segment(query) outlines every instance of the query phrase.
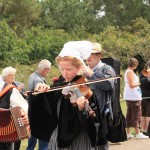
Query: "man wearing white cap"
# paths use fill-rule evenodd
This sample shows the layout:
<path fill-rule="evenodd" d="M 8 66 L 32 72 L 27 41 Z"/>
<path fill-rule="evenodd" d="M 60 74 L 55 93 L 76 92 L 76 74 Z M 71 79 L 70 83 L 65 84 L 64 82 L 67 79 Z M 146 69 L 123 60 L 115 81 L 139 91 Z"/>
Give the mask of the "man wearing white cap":
<path fill-rule="evenodd" d="M 97 149 L 100 150 L 108 150 L 109 148 L 108 142 L 106 136 L 108 132 L 106 120 L 106 116 L 108 112 L 112 113 L 111 110 L 111 109 L 108 104 L 108 103 L 112 101 L 112 93 L 114 86 L 114 80 L 108 80 L 108 81 L 96 83 L 90 85 L 90 88 L 94 90 L 96 94 L 101 112 L 101 113 L 103 117 L 103 129 L 100 129 L 99 132 L 98 139 L 99 137 Z M 87 60 L 86 58 L 86 62 L 89 67 L 84 67 L 82 68 L 82 72 L 86 75 L 87 79 L 92 80 L 94 80 L 102 78 L 107 78 L 115 76 L 115 72 L 113 68 L 111 66 L 104 64 L 101 60 L 102 56 L 102 52 L 101 45 L 98 43 L 91 43 L 93 44 L 93 48 L 90 56 Z"/>

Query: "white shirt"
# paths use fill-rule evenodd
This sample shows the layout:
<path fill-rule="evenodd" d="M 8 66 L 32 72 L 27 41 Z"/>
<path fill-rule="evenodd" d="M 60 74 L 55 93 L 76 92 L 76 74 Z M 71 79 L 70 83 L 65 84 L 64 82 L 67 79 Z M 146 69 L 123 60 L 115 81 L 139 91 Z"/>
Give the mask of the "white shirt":
<path fill-rule="evenodd" d="M 10 106 L 13 107 L 18 106 L 24 110 L 26 112 L 28 112 L 28 105 L 27 101 L 23 98 L 19 91 L 15 88 L 13 88 L 12 91 L 12 93 L 10 97 Z M 1 92 L 5 84 L 5 82 L 4 81 L 0 81 L 0 92 Z"/>
<path fill-rule="evenodd" d="M 142 100 L 141 92 L 140 91 L 140 87 L 139 86 L 132 88 L 130 88 L 127 77 L 127 73 L 132 70 L 128 69 L 127 69 L 124 75 L 125 86 L 124 89 L 124 99 L 130 101 L 137 101 Z M 137 75 L 134 73 L 134 83 L 139 83 L 139 79 Z"/>

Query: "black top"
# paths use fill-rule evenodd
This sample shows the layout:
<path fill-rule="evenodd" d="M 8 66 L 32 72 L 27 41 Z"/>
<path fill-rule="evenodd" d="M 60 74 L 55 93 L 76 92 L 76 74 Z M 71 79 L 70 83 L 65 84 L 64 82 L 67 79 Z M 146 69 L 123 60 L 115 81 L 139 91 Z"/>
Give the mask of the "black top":
<path fill-rule="evenodd" d="M 150 103 L 150 80 L 148 80 L 148 78 L 144 76 L 143 75 L 141 72 L 140 77 L 141 87 L 143 100 L 149 101 Z M 145 96 L 145 100 L 144 98 Z M 148 97 L 149 97 L 149 98 L 148 99 Z"/>
<path fill-rule="evenodd" d="M 6 109 L 10 108 L 10 98 L 12 91 L 12 89 L 10 90 L 6 93 L 0 98 L 0 107 L 2 108 L 6 108 Z M 6 82 L 3 88 L 4 89 L 6 87 L 7 83 Z"/>
<path fill-rule="evenodd" d="M 97 135 L 96 130 L 95 123 L 100 123 L 101 125 L 101 118 L 100 113 L 95 95 L 93 94 L 89 100 L 90 104 L 94 103 L 97 108 L 95 112 L 96 113 L 96 117 L 87 117 L 84 113 L 83 111 L 79 111 L 77 107 L 75 107 L 71 104 L 69 99 L 66 99 L 62 93 L 61 94 L 61 90 L 57 90 L 59 91 L 56 91 L 40 94 L 36 96 L 30 96 L 29 105 L 29 116 L 31 128 L 31 132 L 33 136 L 37 138 L 42 140 L 49 141 L 51 135 L 54 129 L 58 126 L 58 139 L 57 137 L 59 147 L 68 147 L 79 133 L 83 129 L 87 131 L 91 141 L 92 146 L 95 146 L 97 143 L 96 138 Z M 66 84 L 63 79 L 62 77 L 56 82 L 55 82 L 53 86 L 57 85 L 58 86 Z"/>

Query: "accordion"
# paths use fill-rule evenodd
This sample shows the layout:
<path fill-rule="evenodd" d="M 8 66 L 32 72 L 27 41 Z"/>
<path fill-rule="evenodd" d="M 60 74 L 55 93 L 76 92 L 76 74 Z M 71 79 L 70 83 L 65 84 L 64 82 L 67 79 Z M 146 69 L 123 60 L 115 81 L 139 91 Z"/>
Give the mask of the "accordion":
<path fill-rule="evenodd" d="M 9 109 L 6 109 L 0 108 L 0 142 L 4 142 L 3 143 L 7 142 L 7 143 L 11 142 L 15 142 L 19 140 L 26 139 L 24 138 L 29 138 L 30 136 L 30 131 L 29 126 L 24 125 L 21 120 L 21 112 L 19 107 L 13 107 Z"/>

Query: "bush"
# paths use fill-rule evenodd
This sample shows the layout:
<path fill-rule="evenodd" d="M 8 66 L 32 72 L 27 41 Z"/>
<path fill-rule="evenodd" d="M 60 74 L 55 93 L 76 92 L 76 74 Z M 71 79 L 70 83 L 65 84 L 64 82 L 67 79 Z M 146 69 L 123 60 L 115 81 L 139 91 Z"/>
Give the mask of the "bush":
<path fill-rule="evenodd" d="M 39 27 L 33 27 L 32 29 L 27 31 L 24 38 L 26 42 L 30 48 L 29 57 L 29 61 L 32 62 L 40 60 L 46 58 L 44 59 L 48 59 L 53 62 L 54 62 L 55 57 L 56 57 L 62 48 L 64 43 L 66 43 L 69 39 L 70 38 L 69 35 L 62 30 L 53 30 L 43 29 Z"/>

